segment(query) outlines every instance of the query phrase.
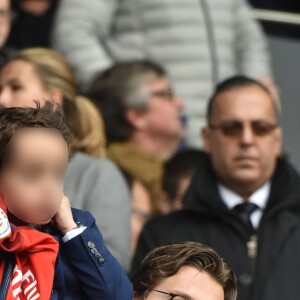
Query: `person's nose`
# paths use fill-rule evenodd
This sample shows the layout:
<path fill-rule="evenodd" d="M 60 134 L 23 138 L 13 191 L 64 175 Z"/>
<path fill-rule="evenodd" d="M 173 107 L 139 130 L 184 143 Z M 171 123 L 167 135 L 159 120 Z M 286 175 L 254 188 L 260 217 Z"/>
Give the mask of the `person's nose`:
<path fill-rule="evenodd" d="M 175 106 L 176 106 L 177 110 L 180 111 L 183 109 L 184 105 L 182 98 L 175 94 L 173 97 L 173 101 Z"/>
<path fill-rule="evenodd" d="M 241 143 L 244 145 L 248 145 L 253 143 L 254 135 L 251 125 L 252 124 L 244 124 L 241 135 Z"/>
<path fill-rule="evenodd" d="M 9 89 L 7 88 L 2 88 L 0 91 L 0 105 L 6 107 L 10 107 L 11 99 L 11 93 Z"/>

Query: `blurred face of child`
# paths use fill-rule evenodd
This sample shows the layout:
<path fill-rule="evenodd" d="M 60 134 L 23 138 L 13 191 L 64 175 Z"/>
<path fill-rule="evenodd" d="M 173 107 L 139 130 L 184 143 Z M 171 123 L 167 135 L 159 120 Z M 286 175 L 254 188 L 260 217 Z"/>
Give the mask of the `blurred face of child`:
<path fill-rule="evenodd" d="M 68 159 L 68 146 L 59 131 L 55 129 L 43 128 L 26 128 L 17 130 L 8 145 L 6 156 L 0 175 L 0 191 L 7 206 L 9 212 L 18 219 L 26 223 L 35 224 L 44 224 L 49 222 L 57 212 L 62 200 L 63 192 L 64 175 L 67 167 Z"/>

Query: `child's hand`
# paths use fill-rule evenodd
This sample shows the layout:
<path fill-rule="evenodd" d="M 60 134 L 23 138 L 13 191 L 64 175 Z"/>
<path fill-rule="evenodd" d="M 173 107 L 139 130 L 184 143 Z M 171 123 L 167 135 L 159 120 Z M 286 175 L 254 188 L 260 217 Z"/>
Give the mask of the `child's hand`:
<path fill-rule="evenodd" d="M 65 196 L 64 195 L 60 206 L 60 207 L 58 211 L 54 217 L 53 220 L 56 226 L 64 235 L 69 231 L 75 228 L 76 227 L 76 223 L 74 222 L 69 199 Z"/>

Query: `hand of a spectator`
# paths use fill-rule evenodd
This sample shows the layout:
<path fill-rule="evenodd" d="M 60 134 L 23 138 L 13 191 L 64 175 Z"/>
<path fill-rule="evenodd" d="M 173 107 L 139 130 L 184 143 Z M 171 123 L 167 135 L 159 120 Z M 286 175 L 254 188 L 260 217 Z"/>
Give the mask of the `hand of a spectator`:
<path fill-rule="evenodd" d="M 65 234 L 75 228 L 76 228 L 76 224 L 73 218 L 69 199 L 65 196 L 64 195 L 59 209 L 55 216 L 54 215 L 53 221 L 56 227 L 64 234 Z"/>

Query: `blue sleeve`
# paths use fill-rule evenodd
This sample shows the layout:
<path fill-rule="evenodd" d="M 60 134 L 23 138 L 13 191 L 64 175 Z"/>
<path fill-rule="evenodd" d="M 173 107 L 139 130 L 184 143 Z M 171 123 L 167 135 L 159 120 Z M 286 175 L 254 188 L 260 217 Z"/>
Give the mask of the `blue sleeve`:
<path fill-rule="evenodd" d="M 74 220 L 87 227 L 82 233 L 69 241 L 61 245 L 63 251 L 66 255 L 76 275 L 77 279 L 82 286 L 84 292 L 88 299 L 124 300 L 133 300 L 133 291 L 132 286 L 127 276 L 116 259 L 111 254 L 105 245 L 101 234 L 95 223 L 95 220 L 90 213 L 76 210 L 73 209 Z"/>

